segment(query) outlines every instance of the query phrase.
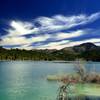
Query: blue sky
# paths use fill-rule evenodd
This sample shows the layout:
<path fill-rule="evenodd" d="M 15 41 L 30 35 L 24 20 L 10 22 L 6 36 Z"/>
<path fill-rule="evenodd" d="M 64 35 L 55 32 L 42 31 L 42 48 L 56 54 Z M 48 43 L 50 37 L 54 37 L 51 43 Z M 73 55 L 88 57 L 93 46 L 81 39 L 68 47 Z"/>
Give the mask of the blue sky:
<path fill-rule="evenodd" d="M 91 42 L 99 46 L 100 46 L 100 0 L 0 0 L 0 46 L 2 46 L 6 48 L 10 48 L 29 49 L 27 50 L 34 49 L 60 49 L 73 46 L 78 45 L 82 43 Z"/>

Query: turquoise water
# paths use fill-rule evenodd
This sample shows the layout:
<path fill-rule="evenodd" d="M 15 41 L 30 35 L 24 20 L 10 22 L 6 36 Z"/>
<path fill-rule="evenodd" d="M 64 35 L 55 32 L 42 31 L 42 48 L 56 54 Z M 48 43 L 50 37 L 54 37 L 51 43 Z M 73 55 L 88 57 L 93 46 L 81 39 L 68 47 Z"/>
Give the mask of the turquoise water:
<path fill-rule="evenodd" d="M 49 82 L 46 80 L 46 76 L 48 75 L 55 74 L 61 74 L 71 72 L 73 73 L 74 71 L 74 64 L 72 63 L 62 63 L 46 62 L 42 62 L 34 61 L 36 62 L 28 61 L 11 61 L 13 62 L 7 61 L 1 61 L 0 64 L 0 100 L 56 100 L 57 92 L 59 85 L 59 83 L 53 82 Z M 86 64 L 87 68 L 89 71 L 92 70 L 92 66 L 95 66 L 97 72 L 100 72 L 100 63 L 98 62 L 95 63 L 91 62 L 93 63 L 88 63 Z M 100 99 L 96 99 L 96 100 L 100 100 Z M 93 100 L 95 99 L 90 99 Z"/>

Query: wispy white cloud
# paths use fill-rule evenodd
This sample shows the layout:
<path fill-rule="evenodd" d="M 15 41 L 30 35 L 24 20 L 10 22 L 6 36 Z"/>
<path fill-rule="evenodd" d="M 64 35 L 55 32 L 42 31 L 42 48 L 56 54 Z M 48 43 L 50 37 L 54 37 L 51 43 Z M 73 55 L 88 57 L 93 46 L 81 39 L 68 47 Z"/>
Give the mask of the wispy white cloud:
<path fill-rule="evenodd" d="M 66 33 L 68 32 L 64 33 L 64 32 L 57 33 L 56 38 L 57 39 L 66 39 L 82 36 L 80 35 L 84 35 L 88 32 L 88 28 L 87 30 L 78 30 L 70 32 Z"/>
<path fill-rule="evenodd" d="M 93 38 L 91 39 L 86 39 L 81 41 L 77 41 L 65 40 L 60 41 L 56 42 L 51 42 L 47 44 L 38 46 L 34 46 L 36 47 L 30 45 L 29 43 L 28 45 L 26 44 L 22 45 L 18 47 L 14 47 L 14 48 L 25 49 L 29 50 L 34 49 L 55 49 L 59 50 L 66 47 L 71 47 L 82 44 L 82 43 L 86 43 L 89 42 L 93 43 L 98 46 L 100 46 L 100 38 Z"/>
<path fill-rule="evenodd" d="M 35 20 L 36 22 L 40 24 L 40 27 L 41 31 L 58 31 L 71 28 L 79 25 L 82 25 L 90 23 L 100 18 L 100 12 L 96 13 L 95 13 L 89 16 L 82 14 L 81 15 L 69 16 L 58 15 L 51 17 L 40 17 Z"/>
<path fill-rule="evenodd" d="M 70 40 L 63 40 L 61 41 L 55 42 L 51 42 L 47 44 L 40 46 L 37 47 L 37 49 L 57 49 L 57 48 L 61 49 L 60 46 L 63 45 L 64 45 L 70 42 Z"/>
<path fill-rule="evenodd" d="M 1 40 L 0 44 L 1 46 L 10 45 L 8 46 L 13 45 L 24 45 L 27 44 L 25 45 L 29 44 L 32 45 L 30 44 L 37 42 L 45 41 L 50 37 L 47 35 L 43 36 L 41 36 L 35 37 L 27 38 L 23 36 L 24 37 L 7 37 L 2 40 Z"/>
<path fill-rule="evenodd" d="M 82 43 L 86 43 L 89 42 L 94 43 L 98 45 L 100 44 L 100 38 L 96 39 L 98 38 L 94 38 L 90 39 L 86 39 L 81 41 L 76 41 L 64 40 L 59 42 L 49 43 L 48 45 L 44 45 L 37 48 L 42 49 L 47 49 L 45 48 L 52 49 L 58 49 L 59 50 L 66 47 L 71 47 L 82 44 Z"/>
<path fill-rule="evenodd" d="M 12 21 L 10 24 L 11 29 L 10 27 L 10 29 L 6 29 L 6 30 L 8 33 L 7 37 L 8 36 L 11 36 L 9 37 L 13 36 L 17 36 L 26 35 L 34 33 L 37 33 L 39 29 L 34 26 L 33 23 L 27 22 L 16 21 Z"/>
<path fill-rule="evenodd" d="M 42 35 L 42 34 L 38 36 L 33 37 L 35 36 L 33 36 L 29 38 L 28 38 L 24 36 L 14 36 L 16 35 L 12 36 L 8 36 L 8 35 L 2 38 L 2 42 L 1 40 L 0 45 L 4 46 L 5 45 L 23 45 L 27 44 L 25 45 L 30 44 L 31 45 L 33 43 L 47 41 L 47 39 L 52 39 L 56 41 L 57 40 L 70 39 L 68 38 L 78 37 L 87 33 L 88 29 L 83 29 L 85 30 L 79 30 L 63 33 L 65 32 L 61 32 L 52 34 L 46 34 Z M 55 42 L 54 44 L 56 44 Z"/>
<path fill-rule="evenodd" d="M 73 41 L 67 44 L 66 47 L 71 47 L 76 45 L 80 45 L 80 44 L 89 42 L 94 43 L 100 42 L 100 38 L 90 38 L 92 39 L 87 39 L 79 41 Z"/>
<path fill-rule="evenodd" d="M 96 42 L 98 43 L 95 43 L 95 45 L 100 46 L 100 42 Z"/>
<path fill-rule="evenodd" d="M 6 32 L 7 30 L 8 36 L 17 36 L 31 34 L 35 34 L 39 33 L 40 34 L 42 32 L 52 32 L 64 30 L 66 29 L 66 30 L 73 27 L 80 25 L 82 25 L 90 23 L 100 18 L 100 12 L 92 14 L 89 16 L 85 15 L 85 14 L 70 16 L 57 15 L 50 17 L 41 17 L 34 19 L 34 22 L 30 22 L 18 21 L 11 21 L 10 26 L 12 28 L 6 29 L 5 28 Z M 37 23 L 41 26 L 36 26 L 35 23 Z"/>
<path fill-rule="evenodd" d="M 96 39 L 98 38 L 94 38 L 90 39 L 86 39 L 81 41 L 73 41 L 63 46 L 63 48 L 66 47 L 71 47 L 82 44 L 83 43 L 91 42 L 92 43 L 96 44 L 96 42 L 100 42 L 100 38 Z M 58 49 L 59 49 L 59 48 L 58 47 Z"/>
<path fill-rule="evenodd" d="M 6 29 L 7 34 L 1 37 L 0 45 L 2 46 L 6 46 L 6 45 L 10 46 L 15 45 L 22 45 L 18 48 L 31 49 L 34 47 L 32 45 L 32 44 L 38 42 L 43 42 L 47 43 L 44 45 L 36 46 L 33 48 L 37 48 L 56 49 L 60 49 L 66 47 L 77 45 L 86 42 L 91 42 L 95 43 L 95 42 L 100 40 L 96 39 L 92 39 L 79 41 L 73 41 L 75 42 L 70 41 L 70 38 L 74 38 L 79 37 L 83 35 L 90 34 L 91 32 L 91 30 L 85 29 L 79 29 L 72 31 L 68 32 L 68 29 L 78 26 L 83 25 L 94 22 L 96 20 L 100 18 L 100 12 L 99 12 L 89 15 L 85 15 L 85 14 L 70 16 L 57 15 L 50 17 L 39 17 L 35 19 L 34 20 L 33 22 L 15 21 L 16 20 L 11 21 L 10 26 L 10 28 Z M 51 39 L 53 39 L 54 42 L 47 41 Z M 31 33 L 31 37 L 27 37 L 27 35 L 30 35 Z M 63 30 L 66 30 L 66 32 L 63 32 Z M 52 34 L 46 34 L 49 33 L 52 32 Z M 55 42 L 58 41 L 59 39 L 59 42 Z M 36 36 L 33 35 L 36 34 Z M 38 25 L 35 24 L 37 23 Z"/>
<path fill-rule="evenodd" d="M 26 38 L 24 37 L 12 37 L 14 38 L 10 37 L 12 38 L 8 37 L 6 38 L 4 38 L 0 43 L 0 45 L 4 46 L 7 45 L 18 45 L 27 43 Z"/>

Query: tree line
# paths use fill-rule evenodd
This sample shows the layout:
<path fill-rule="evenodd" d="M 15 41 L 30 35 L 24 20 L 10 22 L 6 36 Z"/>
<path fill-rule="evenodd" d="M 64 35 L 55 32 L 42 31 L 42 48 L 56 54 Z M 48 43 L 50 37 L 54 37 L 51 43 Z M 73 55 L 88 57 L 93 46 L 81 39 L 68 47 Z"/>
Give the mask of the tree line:
<path fill-rule="evenodd" d="M 69 51 L 63 49 L 59 50 L 54 50 L 56 49 L 52 50 L 47 50 L 49 49 L 43 50 L 26 50 L 22 49 L 24 50 L 18 49 L 6 49 L 2 47 L 0 47 L 0 60 L 42 60 L 46 61 L 59 60 L 72 61 L 77 59 L 81 59 L 95 61 L 100 61 L 100 54 L 99 50 L 95 50 L 80 52 L 74 52 L 69 50 Z"/>

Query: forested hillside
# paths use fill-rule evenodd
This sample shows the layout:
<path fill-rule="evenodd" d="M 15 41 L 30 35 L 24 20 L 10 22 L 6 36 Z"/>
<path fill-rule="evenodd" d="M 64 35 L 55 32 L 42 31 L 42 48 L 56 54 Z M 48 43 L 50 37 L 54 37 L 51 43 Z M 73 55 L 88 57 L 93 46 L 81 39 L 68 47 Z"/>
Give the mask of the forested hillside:
<path fill-rule="evenodd" d="M 49 60 L 47 61 L 56 60 L 61 60 L 70 61 L 78 59 L 90 60 L 93 61 L 100 61 L 100 47 L 97 46 L 91 43 L 85 43 L 77 46 L 64 48 L 60 50 L 47 50 L 49 49 L 41 50 L 35 50 L 37 49 L 32 50 L 28 50 L 12 49 L 6 49 L 2 47 L 0 47 L 0 60 Z"/>

